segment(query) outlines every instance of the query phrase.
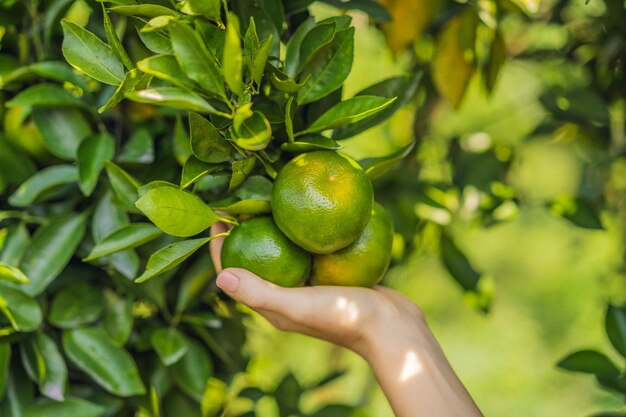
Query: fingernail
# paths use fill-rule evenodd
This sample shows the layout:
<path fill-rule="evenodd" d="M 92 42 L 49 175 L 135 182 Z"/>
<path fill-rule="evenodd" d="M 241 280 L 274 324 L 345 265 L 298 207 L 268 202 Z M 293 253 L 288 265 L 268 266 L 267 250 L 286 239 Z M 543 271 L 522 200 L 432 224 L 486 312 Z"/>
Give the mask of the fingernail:
<path fill-rule="evenodd" d="M 227 292 L 231 292 L 231 293 L 235 292 L 238 288 L 239 284 L 239 278 L 231 273 L 226 271 L 221 273 L 218 277 L 216 283 L 218 287 Z"/>

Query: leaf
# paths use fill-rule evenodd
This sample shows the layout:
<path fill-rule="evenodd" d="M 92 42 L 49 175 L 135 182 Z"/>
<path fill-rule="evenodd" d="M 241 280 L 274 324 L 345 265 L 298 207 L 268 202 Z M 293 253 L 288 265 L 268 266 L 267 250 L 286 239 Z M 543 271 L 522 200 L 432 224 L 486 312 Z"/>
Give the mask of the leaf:
<path fill-rule="evenodd" d="M 297 72 L 300 72 L 304 66 L 310 62 L 320 50 L 322 48 L 330 43 L 333 39 L 336 30 L 336 26 L 334 22 L 327 23 L 318 23 L 304 36 L 300 45 L 299 58 L 299 62 L 297 68 Z"/>
<path fill-rule="evenodd" d="M 190 91 L 176 87 L 158 87 L 141 90 L 128 92 L 126 97 L 136 102 L 184 109 L 204 113 L 210 113 L 222 115 L 224 114 L 218 111 L 200 96 Z"/>
<path fill-rule="evenodd" d="M 50 416 L 59 417 L 99 417 L 105 412 L 105 408 L 102 406 L 77 397 L 67 397 L 66 401 L 61 402 L 48 400 L 31 404 L 26 409 L 22 417 L 46 417 Z"/>
<path fill-rule="evenodd" d="M 135 280 L 136 283 L 141 283 L 146 281 L 173 268 L 183 262 L 197 250 L 208 242 L 213 238 L 203 238 L 180 241 L 169 245 L 152 254 L 147 263 L 146 269 L 142 275 Z"/>
<path fill-rule="evenodd" d="M 194 184 L 198 181 L 204 176 L 208 174 L 216 171 L 223 167 L 216 165 L 208 164 L 199 160 L 195 156 L 191 156 L 186 161 L 182 171 L 181 178 L 180 186 L 184 189 L 189 187 Z"/>
<path fill-rule="evenodd" d="M 202 413 L 203 417 L 212 417 L 217 416 L 219 411 L 228 400 L 228 386 L 224 382 L 217 378 L 211 377 L 208 381 L 201 401 Z"/>
<path fill-rule="evenodd" d="M 157 226 L 166 233 L 174 236 L 185 237 L 192 236 L 203 231 L 222 218 L 216 214 L 198 197 L 188 192 L 170 187 L 159 187 L 150 190 L 137 201 L 136 206 Z"/>
<path fill-rule="evenodd" d="M 68 370 L 64 359 L 60 352 L 56 343 L 51 337 L 42 332 L 38 332 L 20 346 L 27 349 L 36 359 L 39 363 L 42 372 L 37 374 L 36 382 L 38 382 L 40 392 L 47 397 L 56 401 L 64 401 L 65 397 L 64 393 L 67 380 Z"/>
<path fill-rule="evenodd" d="M 248 178 L 235 192 L 236 196 L 243 200 L 251 199 L 254 200 L 270 200 L 272 192 L 272 182 L 263 176 L 256 175 Z"/>
<path fill-rule="evenodd" d="M 34 397 L 33 387 L 21 366 L 12 366 L 9 370 L 8 378 L 6 382 L 5 394 L 3 399 L 0 403 L 0 411 L 3 417 L 24 417 L 24 412 L 27 406 L 33 403 Z"/>
<path fill-rule="evenodd" d="M 69 329 L 92 323 L 100 317 L 104 307 L 102 298 L 101 289 L 87 283 L 82 282 L 68 286 L 56 294 L 51 303 L 50 310 L 48 314 L 48 321 L 54 326 L 65 329 Z"/>
<path fill-rule="evenodd" d="M 232 174 L 231 179 L 229 185 L 229 192 L 231 192 L 243 183 L 253 170 L 256 163 L 256 158 L 252 157 L 248 157 L 248 158 L 241 160 L 234 161 L 231 166 L 232 168 Z"/>
<path fill-rule="evenodd" d="M 17 149 L 9 143 L 7 139 L 0 133 L 0 177 L 4 179 L 5 183 L 19 185 L 27 178 L 33 175 L 36 171 L 35 165 L 29 157 L 23 152 Z"/>
<path fill-rule="evenodd" d="M 155 76 L 155 77 L 169 82 L 183 89 L 194 89 L 195 85 L 187 76 L 180 67 L 176 59 L 173 55 L 164 55 L 154 55 L 137 62 L 137 67 L 143 72 Z"/>
<path fill-rule="evenodd" d="M 299 68 L 300 60 L 300 47 L 304 38 L 312 28 L 316 26 L 315 21 L 310 16 L 307 19 L 301 22 L 287 42 L 283 69 L 286 75 L 290 77 L 295 77 Z"/>
<path fill-rule="evenodd" d="M 10 343 L 5 342 L 0 344 L 0 400 L 4 397 L 5 390 L 9 376 L 9 372 L 11 357 L 12 352 Z"/>
<path fill-rule="evenodd" d="M 326 137 L 318 134 L 306 134 L 299 137 L 297 141 L 293 142 L 286 142 L 281 145 L 281 150 L 291 153 L 300 153 L 309 152 L 317 150 L 338 150 L 344 148 L 332 139 Z"/>
<path fill-rule="evenodd" d="M 478 19 L 473 9 L 451 19 L 439 34 L 432 64 L 432 74 L 433 82 L 440 95 L 455 107 L 459 106 L 476 67 L 474 60 L 474 46 Z"/>
<path fill-rule="evenodd" d="M 39 106 L 43 107 L 58 106 L 62 106 L 85 107 L 85 103 L 81 100 L 73 95 L 67 90 L 59 85 L 46 83 L 42 83 L 30 87 L 22 91 L 5 104 L 9 108 L 21 106 Z"/>
<path fill-rule="evenodd" d="M 74 23 L 64 20 L 61 23 L 63 28 L 64 36 L 62 48 L 63 54 L 68 63 L 80 71 L 105 84 L 116 85 L 120 84 L 124 75 L 123 65 L 113 50 L 92 33 Z"/>
<path fill-rule="evenodd" d="M 314 413 L 309 416 L 311 417 L 351 417 L 353 414 L 353 407 L 344 405 L 336 404 L 331 405 L 327 405 L 318 410 Z"/>
<path fill-rule="evenodd" d="M 230 154 L 233 148 L 224 137 L 215 127 L 211 122 L 199 114 L 191 112 L 189 116 L 190 139 L 191 149 L 193 153 L 199 160 L 209 163 L 217 163 L 229 161 L 231 158 Z"/>
<path fill-rule="evenodd" d="M 175 158 L 182 167 L 186 161 L 192 153 L 190 139 L 187 135 L 180 117 L 176 117 L 176 119 L 173 130 L 172 141 L 172 148 Z"/>
<path fill-rule="evenodd" d="M 483 77 L 487 91 L 492 92 L 495 87 L 499 74 L 506 61 L 507 55 L 506 45 L 503 37 L 500 31 L 496 29 L 489 51 L 489 59 L 485 71 L 485 76 Z"/>
<path fill-rule="evenodd" d="M 108 41 L 116 55 L 117 55 L 125 67 L 129 70 L 135 68 L 133 61 L 129 57 L 116 33 L 107 11 L 103 3 L 102 4 L 102 10 L 104 27 L 106 36 Z"/>
<path fill-rule="evenodd" d="M 215 275 L 215 269 L 209 256 L 200 256 L 190 267 L 185 270 L 180 280 L 180 286 L 177 295 L 176 312 L 184 312 L 188 307 L 202 292 L 206 290 L 209 282 Z"/>
<path fill-rule="evenodd" d="M 246 59 L 246 64 L 250 79 L 258 85 L 260 85 L 261 81 L 272 45 L 273 39 L 272 35 L 268 36 L 261 44 L 256 31 L 256 26 L 253 18 L 252 17 L 244 38 L 244 43 Z"/>
<path fill-rule="evenodd" d="M 102 113 L 118 104 L 122 100 L 125 98 L 126 94 L 134 90 L 141 81 L 142 77 L 138 69 L 132 69 L 125 74 L 122 81 L 113 94 L 107 101 L 107 102 L 98 109 L 98 113 Z"/>
<path fill-rule="evenodd" d="M 20 332 L 30 332 L 35 330 L 42 324 L 42 312 L 38 302 L 24 292 L 18 289 L 9 286 L 0 282 L 0 311 L 8 320 L 14 330 Z"/>
<path fill-rule="evenodd" d="M 68 165 L 55 165 L 41 170 L 24 182 L 9 198 L 9 203 L 16 207 L 26 207 L 33 203 L 42 199 L 47 194 L 61 186 L 78 181 L 78 173 L 76 167 Z"/>
<path fill-rule="evenodd" d="M 30 64 L 30 65 L 18 67 L 17 69 L 7 74 L 0 74 L 0 87 L 10 83 L 29 79 L 35 75 L 44 78 L 61 82 L 67 82 L 76 86 L 83 90 L 87 90 L 88 86 L 84 78 L 74 72 L 72 68 L 66 62 L 56 61 L 44 61 Z"/>
<path fill-rule="evenodd" d="M 573 353 L 560 360 L 557 366 L 561 368 L 569 371 L 595 374 L 606 375 L 613 375 L 617 376 L 621 373 L 616 366 L 608 357 L 601 353 L 593 350 L 583 350 Z"/>
<path fill-rule="evenodd" d="M 240 200 L 227 205 L 221 205 L 214 208 L 234 215 L 236 214 L 247 215 L 256 215 L 260 214 L 271 213 L 271 204 L 269 200 L 255 199 L 247 199 L 243 200 Z"/>
<path fill-rule="evenodd" d="M 391 20 L 391 17 L 386 8 L 374 0 L 321 0 L 324 2 L 340 9 L 355 10 L 359 10 L 365 12 L 375 22 L 387 22 Z"/>
<path fill-rule="evenodd" d="M 626 308 L 617 306 L 609 305 L 607 311 L 605 319 L 605 327 L 607 335 L 613 346 L 622 356 L 626 357 Z"/>
<path fill-rule="evenodd" d="M 140 185 L 138 181 L 120 167 L 109 161 L 105 161 L 105 166 L 109 179 L 111 185 L 117 197 L 123 205 L 126 210 L 136 212 L 135 204 L 138 198 L 137 191 Z"/>
<path fill-rule="evenodd" d="M 311 78 L 298 93 L 298 102 L 300 105 L 310 103 L 324 97 L 339 88 L 346 79 L 352 67 L 354 47 L 354 27 L 349 29 L 338 31 L 331 42 L 319 50 L 309 63 L 302 70 L 303 77 L 311 76 Z"/>
<path fill-rule="evenodd" d="M 158 228 L 151 224 L 145 223 L 131 223 L 116 229 L 97 243 L 86 258 L 83 258 L 84 263 L 110 254 L 140 246 L 159 237 L 162 233 Z"/>
<path fill-rule="evenodd" d="M 395 101 L 381 111 L 372 116 L 358 122 L 338 128 L 333 131 L 333 139 L 337 140 L 344 139 L 351 137 L 370 128 L 378 125 L 390 117 L 413 97 L 422 78 L 422 72 L 417 71 L 411 75 L 394 77 L 384 80 L 365 89 L 356 94 L 355 97 L 365 95 L 373 95 L 390 98 L 397 97 Z"/>
<path fill-rule="evenodd" d="M 127 397 L 145 394 L 145 389 L 132 356 L 125 350 L 113 344 L 106 332 L 96 328 L 63 331 L 63 347 L 69 359 L 95 382 L 103 388 L 113 394 L 123 397 Z"/>
<path fill-rule="evenodd" d="M 148 130 L 144 127 L 141 127 L 134 130 L 131 136 L 122 148 L 120 154 L 116 159 L 120 162 L 128 163 L 151 164 L 154 160 L 154 146 L 153 139 Z"/>
<path fill-rule="evenodd" d="M 0 247 L 0 262 L 13 266 L 18 266 L 27 248 L 30 244 L 30 235 L 24 223 L 19 223 L 8 228 L 7 227 L 8 233 L 3 243 Z"/>
<path fill-rule="evenodd" d="M 556 214 L 566 219 L 578 227 L 592 229 L 600 230 L 604 229 L 600 216 L 599 210 L 590 199 L 582 197 L 577 197 L 575 198 L 568 198 L 558 199 L 552 203 L 551 210 Z"/>
<path fill-rule="evenodd" d="M 41 132 L 44 143 L 46 147 L 51 153 L 60 158 L 67 160 L 75 160 L 80 143 L 87 137 L 92 134 L 92 130 L 88 122 L 80 111 L 74 108 L 39 108 L 35 107 L 32 112 L 34 121 Z"/>
<path fill-rule="evenodd" d="M 112 291 L 107 289 L 103 292 L 104 300 L 104 316 L 102 322 L 103 327 L 107 332 L 113 343 L 118 346 L 123 346 L 127 341 L 131 333 L 133 326 L 132 299 L 128 298 L 122 298 Z"/>
<path fill-rule="evenodd" d="M 279 56 L 280 36 L 283 31 L 283 27 L 285 20 L 283 6 L 281 0 L 260 0 L 253 2 L 242 0 L 237 0 L 232 2 L 232 9 L 237 15 L 242 25 L 242 34 L 247 31 L 249 22 L 253 19 L 257 30 L 258 38 L 265 39 L 272 35 L 271 55 Z"/>
<path fill-rule="evenodd" d="M 387 10 L 391 18 L 388 22 L 382 24 L 381 27 L 386 39 L 387 44 L 393 53 L 397 55 L 418 40 L 431 22 L 439 10 L 442 3 L 440 0 L 380 0 L 380 4 Z"/>
<path fill-rule="evenodd" d="M 90 137 L 82 142 L 78 149 L 77 155 L 78 163 L 79 185 L 81 190 L 85 196 L 91 195 L 97 184 L 98 178 L 103 168 L 105 162 L 113 158 L 115 151 L 115 140 L 109 133 L 103 133 Z"/>
<path fill-rule="evenodd" d="M 9 282 L 20 284 L 25 284 L 29 282 L 28 278 L 23 273 L 20 269 L 14 266 L 9 265 L 3 262 L 0 262 L 0 281 L 4 281 Z"/>
<path fill-rule="evenodd" d="M 325 130 L 332 129 L 360 121 L 376 114 L 386 108 L 396 100 L 396 98 L 388 98 L 362 95 L 364 96 L 356 96 L 338 103 L 329 109 L 310 125 L 303 133 L 319 132 Z"/>
<path fill-rule="evenodd" d="M 151 18 L 162 16 L 171 16 L 175 17 L 179 16 L 179 13 L 172 9 L 167 7 L 156 4 L 141 4 L 137 5 L 123 5 L 110 7 L 109 10 L 115 13 L 130 16 L 141 16 Z"/>
<path fill-rule="evenodd" d="M 239 96 L 243 95 L 243 86 L 242 75 L 243 63 L 241 43 L 239 23 L 237 16 L 233 13 L 229 13 L 222 59 L 223 72 L 226 83 L 233 92 Z"/>
<path fill-rule="evenodd" d="M 161 54 L 169 54 L 173 53 L 172 44 L 166 31 L 160 30 L 142 31 L 141 27 L 144 21 L 137 19 L 132 20 L 139 37 L 143 43 L 150 51 Z"/>
<path fill-rule="evenodd" d="M 175 23 L 168 26 L 173 50 L 179 65 L 188 76 L 209 92 L 219 97 L 224 97 L 225 93 L 223 79 L 217 63 L 214 57 L 210 54 L 199 35 L 199 34 L 186 25 Z"/>
<path fill-rule="evenodd" d="M 415 146 L 415 142 L 412 142 L 399 150 L 389 155 L 381 157 L 373 157 L 358 161 L 363 168 L 370 179 L 373 180 L 383 175 L 392 169 L 403 159 L 408 156 Z"/>
<path fill-rule="evenodd" d="M 23 291 L 32 296 L 38 295 L 56 278 L 69 262 L 85 233 L 86 225 L 86 214 L 69 213 L 52 219 L 38 229 L 19 266 L 25 275 L 29 278 L 30 282 L 20 287 Z"/>
<path fill-rule="evenodd" d="M 220 0 L 188 0 L 188 4 L 191 10 L 197 15 L 201 15 L 214 20 L 219 20 L 220 18 L 221 4 Z"/>
<path fill-rule="evenodd" d="M 247 118 L 237 126 L 238 125 L 233 125 L 233 129 L 231 129 L 234 142 L 241 148 L 252 151 L 259 151 L 265 149 L 268 145 L 272 137 L 272 132 L 270 123 L 262 113 L 258 111 L 254 111 L 251 116 Z"/>
<path fill-rule="evenodd" d="M 198 342 L 192 339 L 187 339 L 188 351 L 174 367 L 174 372 L 176 376 L 176 381 L 179 387 L 191 397 L 197 401 L 201 401 L 207 383 L 213 372 L 213 366 L 208 351 Z"/>
<path fill-rule="evenodd" d="M 186 354 L 188 347 L 186 337 L 177 330 L 173 328 L 160 328 L 153 331 L 150 338 L 152 346 L 155 350 L 164 365 L 171 366 L 177 362 Z"/>

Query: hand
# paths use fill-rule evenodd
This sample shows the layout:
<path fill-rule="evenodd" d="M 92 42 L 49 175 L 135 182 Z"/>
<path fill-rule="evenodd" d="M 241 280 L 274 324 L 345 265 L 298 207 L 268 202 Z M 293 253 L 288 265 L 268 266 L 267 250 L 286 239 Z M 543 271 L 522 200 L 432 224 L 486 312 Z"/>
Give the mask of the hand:
<path fill-rule="evenodd" d="M 412 321 L 423 321 L 422 314 L 414 303 L 393 290 L 381 287 L 369 288 L 325 286 L 294 288 L 283 288 L 264 280 L 247 270 L 232 268 L 222 270 L 220 256 L 224 237 L 213 239 L 210 244 L 211 255 L 218 275 L 217 285 L 232 298 L 247 305 L 261 314 L 279 329 L 296 332 L 326 340 L 350 349 L 363 356 L 367 355 L 374 341 L 379 338 L 387 324 Z M 221 222 L 213 226 L 211 230 L 212 235 L 227 231 L 227 226 Z"/>

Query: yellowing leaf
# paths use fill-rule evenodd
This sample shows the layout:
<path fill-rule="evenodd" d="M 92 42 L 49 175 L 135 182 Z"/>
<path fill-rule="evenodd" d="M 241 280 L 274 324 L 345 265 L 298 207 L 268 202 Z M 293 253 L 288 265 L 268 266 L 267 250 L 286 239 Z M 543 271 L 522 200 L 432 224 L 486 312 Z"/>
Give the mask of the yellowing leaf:
<path fill-rule="evenodd" d="M 450 103 L 456 107 L 460 105 L 463 95 L 476 68 L 475 59 L 475 47 L 476 29 L 478 21 L 476 14 L 472 9 L 464 13 L 456 16 L 449 21 L 440 33 L 437 42 L 436 50 L 432 65 L 432 73 L 433 81 L 439 93 Z"/>
<path fill-rule="evenodd" d="M 388 46 L 394 54 L 399 53 L 420 37 L 438 10 L 440 5 L 440 0 L 378 0 L 388 11 L 391 16 L 391 20 L 387 23 L 383 23 L 382 27 Z"/>

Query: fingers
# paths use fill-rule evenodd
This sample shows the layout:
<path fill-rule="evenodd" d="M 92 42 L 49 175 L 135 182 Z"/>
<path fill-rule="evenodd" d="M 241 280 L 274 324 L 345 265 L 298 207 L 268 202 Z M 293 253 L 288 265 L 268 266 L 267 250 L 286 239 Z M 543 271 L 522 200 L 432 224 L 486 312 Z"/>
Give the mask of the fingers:
<path fill-rule="evenodd" d="M 221 264 L 221 251 L 225 237 L 219 237 L 210 241 L 210 252 L 213 263 L 218 274 L 222 269 Z M 220 222 L 212 225 L 210 231 L 211 236 L 218 234 L 223 233 L 229 230 L 229 229 L 225 223 Z"/>

